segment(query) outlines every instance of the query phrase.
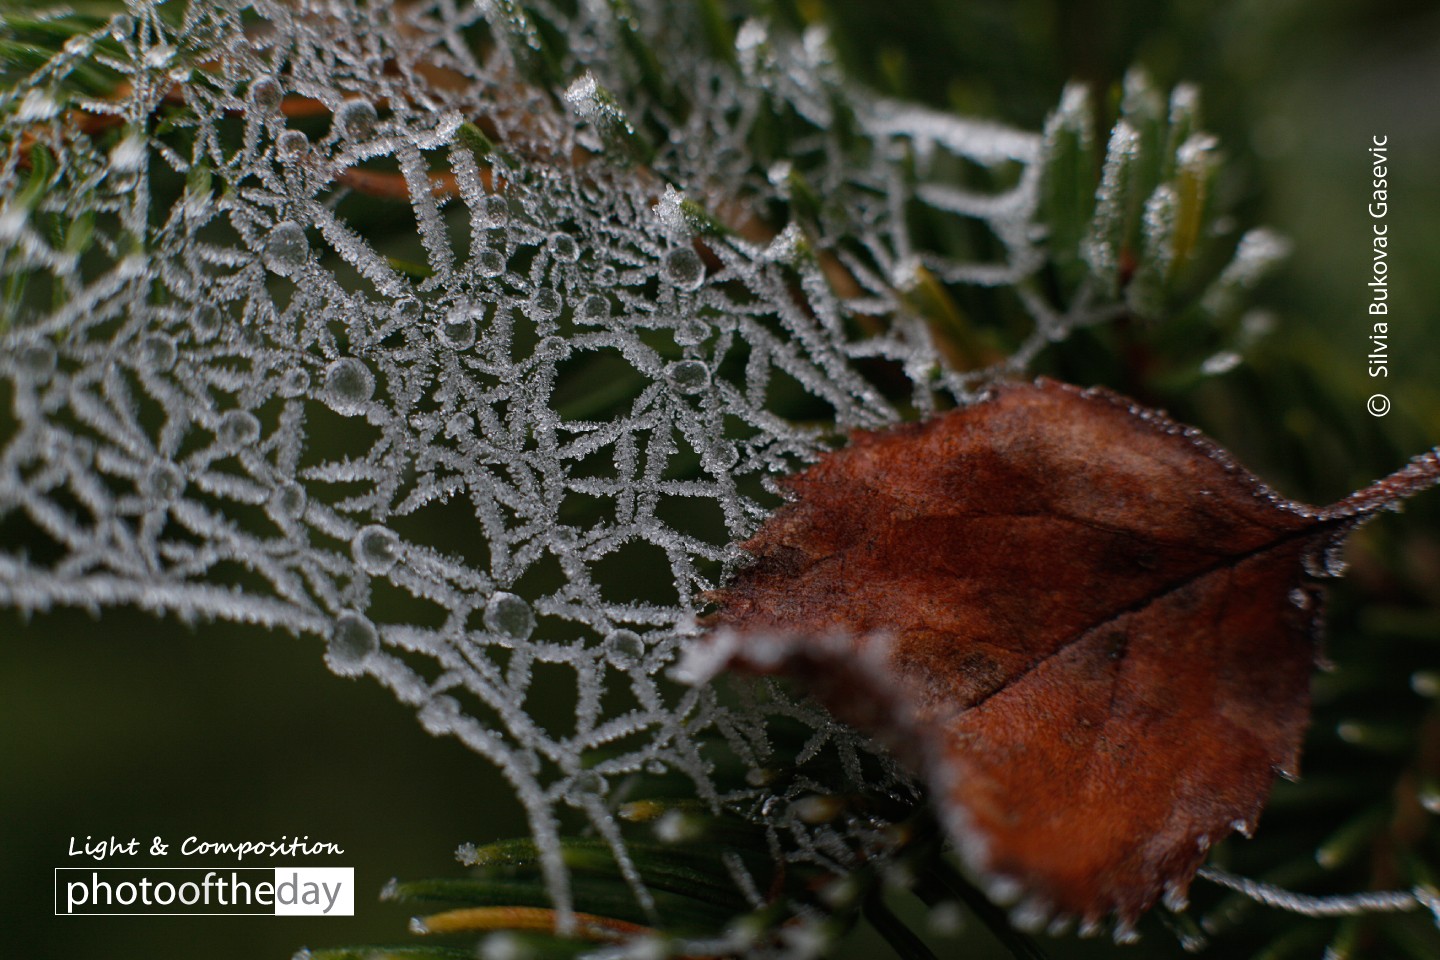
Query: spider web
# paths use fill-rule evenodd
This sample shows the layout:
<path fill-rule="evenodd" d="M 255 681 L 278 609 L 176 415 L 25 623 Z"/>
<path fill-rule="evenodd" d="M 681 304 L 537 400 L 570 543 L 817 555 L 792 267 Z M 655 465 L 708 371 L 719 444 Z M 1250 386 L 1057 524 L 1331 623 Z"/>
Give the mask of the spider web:
<path fill-rule="evenodd" d="M 736 547 L 780 500 L 768 480 L 798 469 L 844 435 L 966 401 L 997 363 L 959 364 L 914 302 L 933 279 L 997 289 L 1023 303 L 1034 328 L 999 369 L 1019 369 L 1047 342 L 1099 314 L 1057 313 L 1025 281 L 1042 265 L 1033 221 L 1042 137 L 879 99 L 842 83 L 821 30 L 792 38 L 747 21 L 727 57 L 706 56 L 703 25 L 669 6 L 618 17 L 606 4 L 536 5 L 534 17 L 508 3 L 256 3 L 148 4 L 75 39 L 5 99 L 0 255 L 7 293 L 0 371 L 8 408 L 0 433 L 0 603 L 22 610 L 128 605 L 185 619 L 237 621 L 322 639 L 331 671 L 383 683 L 435 734 L 454 736 L 501 769 L 527 811 L 557 907 L 571 903 L 558 840 L 560 810 L 578 812 L 629 862 L 611 812 L 616 785 L 635 772 L 679 771 L 709 805 L 754 814 L 787 808 L 761 787 L 717 777 L 723 752 L 756 770 L 772 761 L 771 718 L 798 719 L 811 731 L 803 755 L 832 751 L 850 778 L 904 780 L 812 706 L 765 687 L 735 699 L 666 679 L 704 598 L 740 560 Z M 974 261 L 949 261 L 919 247 L 908 224 L 917 207 L 981 232 Z M 790 856 L 843 867 L 851 847 L 794 822 Z M 87 100 L 65 93 L 76 72 L 99 65 L 124 80 L 112 98 Z M 638 37 L 659 51 L 679 102 L 646 85 L 642 57 L 616 56 Z M 780 156 L 760 156 L 755 146 L 776 116 L 801 130 Z M 992 190 L 956 187 L 960 167 L 982 171 Z M 541 41 L 537 17 L 569 38 L 562 53 Z M 775 210 L 804 211 L 774 229 Z"/>

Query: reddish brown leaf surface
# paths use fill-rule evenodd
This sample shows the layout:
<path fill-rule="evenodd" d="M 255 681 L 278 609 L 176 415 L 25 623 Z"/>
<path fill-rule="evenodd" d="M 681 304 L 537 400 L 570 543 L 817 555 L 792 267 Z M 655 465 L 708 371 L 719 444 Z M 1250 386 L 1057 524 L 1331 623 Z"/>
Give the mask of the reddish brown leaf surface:
<path fill-rule="evenodd" d="M 744 547 L 756 558 L 720 593 L 709 655 L 713 665 L 800 676 L 842 718 L 884 737 L 927 776 L 940 810 L 970 865 L 996 894 L 1025 895 L 1029 916 L 1071 915 L 1093 924 L 1114 912 L 1124 927 L 1163 896 L 1178 904 L 1214 841 L 1254 827 L 1276 773 L 1294 775 L 1309 711 L 1309 679 L 1317 654 L 1322 574 L 1345 536 L 1364 516 L 1438 480 L 1440 461 L 1433 450 L 1399 473 L 1325 510 L 1280 499 L 1196 432 L 1110 393 L 1045 381 L 997 387 L 985 401 L 930 421 L 853 437 L 851 445 L 786 481 L 794 495 Z"/>

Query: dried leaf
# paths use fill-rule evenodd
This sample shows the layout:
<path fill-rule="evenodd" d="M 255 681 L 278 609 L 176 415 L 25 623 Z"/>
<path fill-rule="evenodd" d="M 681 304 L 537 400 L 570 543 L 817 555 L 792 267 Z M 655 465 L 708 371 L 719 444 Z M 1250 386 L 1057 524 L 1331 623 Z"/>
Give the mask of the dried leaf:
<path fill-rule="evenodd" d="M 1068 914 L 1091 926 L 1115 912 L 1121 935 L 1161 897 L 1178 907 L 1212 843 L 1255 826 L 1275 775 L 1295 776 L 1309 711 L 1308 679 L 1318 654 L 1323 577 L 1338 574 L 1337 551 L 1348 533 L 1368 515 L 1440 480 L 1438 452 L 1326 509 L 1314 509 L 1278 497 L 1205 437 L 1111 393 L 1044 381 L 1003 386 L 975 405 L 923 423 L 854 436 L 852 444 L 786 481 L 794 495 L 744 547 L 756 559 L 717 595 L 716 632 L 698 657 L 712 666 L 800 676 L 840 717 L 883 737 L 924 773 L 962 853 L 997 899 L 1027 898 L 1016 915 L 1036 922 Z"/>

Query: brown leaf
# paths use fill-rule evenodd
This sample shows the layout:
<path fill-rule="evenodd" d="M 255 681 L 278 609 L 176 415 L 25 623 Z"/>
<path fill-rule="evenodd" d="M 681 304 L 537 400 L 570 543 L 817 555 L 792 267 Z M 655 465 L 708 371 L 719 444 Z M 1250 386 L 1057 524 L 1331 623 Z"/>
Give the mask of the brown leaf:
<path fill-rule="evenodd" d="M 1113 394 L 1043 380 L 1031 385 L 1003 385 L 975 405 L 923 423 L 854 436 L 852 444 L 786 481 L 794 495 L 744 547 L 756 560 L 720 592 L 707 656 L 713 666 L 799 676 L 840 717 L 883 737 L 928 778 L 939 809 L 970 866 L 999 898 L 1027 897 L 1020 914 L 1035 920 L 1066 914 L 1091 925 L 1116 912 L 1123 932 L 1162 896 L 1178 907 L 1211 845 L 1233 831 L 1252 831 L 1277 773 L 1294 776 L 1309 712 L 1309 676 L 1316 660 L 1322 590 L 1316 579 L 1337 572 L 1334 557 L 1345 536 L 1366 516 L 1440 480 L 1438 452 L 1325 510 L 1281 499 L 1201 435 Z"/>

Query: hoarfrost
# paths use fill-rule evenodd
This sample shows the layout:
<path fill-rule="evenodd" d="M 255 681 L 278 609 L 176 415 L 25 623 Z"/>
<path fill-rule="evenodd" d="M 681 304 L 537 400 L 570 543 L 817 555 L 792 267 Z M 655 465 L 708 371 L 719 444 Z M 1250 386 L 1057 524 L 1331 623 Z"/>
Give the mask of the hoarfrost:
<path fill-rule="evenodd" d="M 997 369 L 958 365 L 909 294 L 933 279 L 1009 290 L 1035 322 L 1030 338 L 999 368 L 1015 369 L 1077 322 L 1017 285 L 1041 266 L 1034 216 L 1040 136 L 843 89 L 822 32 L 795 39 L 753 21 L 739 32 L 738 68 L 705 56 L 704 25 L 668 5 L 641 3 L 624 28 L 653 24 L 688 105 L 639 100 L 621 105 L 600 81 L 625 69 L 606 54 L 618 29 L 605 4 L 540 5 L 559 35 L 578 38 L 553 67 L 570 88 L 537 88 L 539 33 L 514 4 L 232 1 L 188 6 L 182 18 L 139 0 L 128 13 L 72 44 L 14 95 L 4 123 L 0 265 L 7 293 L 0 369 L 8 410 L 0 438 L 0 602 L 19 610 L 130 605 L 182 618 L 238 621 L 321 639 L 332 671 L 383 682 L 434 732 L 454 735 L 501 768 L 526 808 L 556 904 L 569 909 L 555 810 L 577 809 L 629 864 L 600 793 L 629 774 L 667 768 L 689 777 L 705 802 L 776 823 L 793 857 L 843 867 L 845 824 L 803 824 L 766 786 L 776 758 L 765 718 L 780 715 L 815 728 L 806 755 L 832 752 L 857 777 L 864 746 L 776 687 L 745 692 L 737 704 L 666 679 L 707 591 L 719 586 L 777 499 L 768 480 L 801 467 L 844 434 L 967 400 Z M 916 247 L 906 227 L 913 205 L 989 227 L 998 257 L 957 263 Z M 101 47 L 121 93 L 85 106 L 113 132 L 72 135 L 52 91 Z M 525 710 L 537 663 L 570 669 L 578 695 L 573 730 L 544 730 Z M 765 116 L 785 112 L 810 125 L 791 155 L 756 157 L 750 135 Z M 1225 279 L 1230 288 L 1251 283 L 1277 246 L 1253 235 Z M 942 156 L 988 167 L 1002 187 L 991 194 L 948 181 Z M 1114 274 L 1113 217 L 1102 200 L 1091 258 Z M 714 780 L 714 750 L 742 757 L 755 774 L 738 786 Z M 607 684 L 627 687 L 643 708 L 615 718 L 599 709 Z M 406 246 L 372 244 L 376 218 L 411 223 Z M 1118 177 L 1134 148 L 1117 132 L 1105 184 Z M 481 54 L 460 34 L 484 22 L 497 42 Z M 858 110 L 843 136 L 829 128 L 840 104 Z M 799 210 L 787 225 L 763 226 L 773 209 Z M 1069 90 L 1067 121 L 1089 135 Z M 165 103 L 169 133 L 144 122 Z M 636 594 L 632 564 L 653 582 Z"/>
<path fill-rule="evenodd" d="M 1126 218 L 1125 202 L 1131 179 L 1134 175 L 1133 166 L 1139 154 L 1140 140 L 1138 132 L 1125 120 L 1120 120 L 1112 132 L 1103 168 L 1096 208 L 1083 255 L 1093 273 L 1112 293 L 1119 288 L 1120 257 Z"/>
<path fill-rule="evenodd" d="M 1213 315 L 1219 316 L 1231 312 L 1241 301 L 1241 293 L 1258 283 L 1290 254 L 1290 241 L 1267 228 L 1257 228 L 1247 232 L 1241 239 L 1231 260 L 1206 292 L 1201 305 Z"/>

